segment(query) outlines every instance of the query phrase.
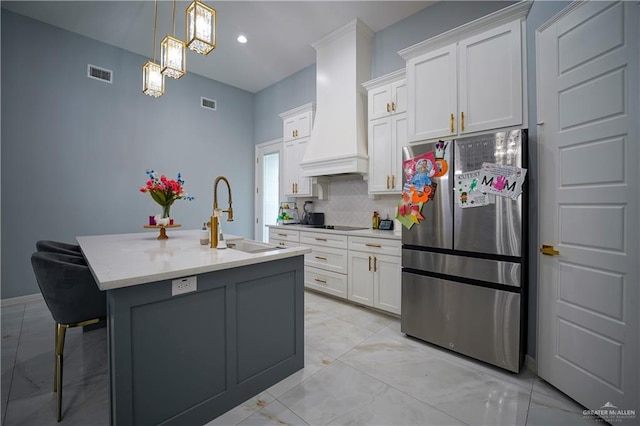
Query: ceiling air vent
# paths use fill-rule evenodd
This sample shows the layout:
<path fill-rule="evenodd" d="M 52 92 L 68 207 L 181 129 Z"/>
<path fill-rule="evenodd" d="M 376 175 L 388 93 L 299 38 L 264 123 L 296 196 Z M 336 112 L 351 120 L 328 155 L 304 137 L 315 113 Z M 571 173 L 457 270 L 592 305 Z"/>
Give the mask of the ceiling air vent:
<path fill-rule="evenodd" d="M 112 79 L 113 71 L 105 69 L 89 64 L 88 65 L 88 77 L 105 82 L 112 83 Z"/>
<path fill-rule="evenodd" d="M 217 104 L 216 100 L 209 99 L 207 98 L 201 97 L 201 106 L 204 108 L 210 109 L 215 111 L 217 108 Z"/>

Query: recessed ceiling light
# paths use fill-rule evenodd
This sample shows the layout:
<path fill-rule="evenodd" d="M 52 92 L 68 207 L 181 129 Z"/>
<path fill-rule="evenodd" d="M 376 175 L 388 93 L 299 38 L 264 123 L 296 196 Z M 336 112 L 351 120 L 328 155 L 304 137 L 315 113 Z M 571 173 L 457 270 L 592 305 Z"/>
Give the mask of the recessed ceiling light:
<path fill-rule="evenodd" d="M 247 39 L 244 35 L 240 35 L 237 37 L 237 41 L 242 44 L 248 43 L 246 42 L 248 41 Z"/>

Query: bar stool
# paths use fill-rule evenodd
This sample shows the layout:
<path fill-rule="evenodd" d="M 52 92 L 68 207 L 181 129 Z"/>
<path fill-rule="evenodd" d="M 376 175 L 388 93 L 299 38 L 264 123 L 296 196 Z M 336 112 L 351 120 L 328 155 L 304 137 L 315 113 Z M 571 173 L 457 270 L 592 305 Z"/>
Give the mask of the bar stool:
<path fill-rule="evenodd" d="M 56 324 L 55 337 L 55 353 L 54 392 L 57 392 L 57 421 L 61 422 L 62 416 L 63 353 L 67 328 L 95 324 L 106 317 L 106 292 L 100 291 L 85 261 L 82 256 L 48 252 L 37 252 L 31 255 L 31 262 L 39 288 Z"/>

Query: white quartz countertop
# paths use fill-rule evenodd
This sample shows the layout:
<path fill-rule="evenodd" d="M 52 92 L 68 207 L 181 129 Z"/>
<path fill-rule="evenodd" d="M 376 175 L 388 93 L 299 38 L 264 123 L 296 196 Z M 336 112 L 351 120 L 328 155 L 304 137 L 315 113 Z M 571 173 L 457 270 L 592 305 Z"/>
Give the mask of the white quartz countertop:
<path fill-rule="evenodd" d="M 290 224 L 292 225 L 267 225 L 268 227 L 276 229 L 287 229 L 299 231 L 322 232 L 346 235 L 349 236 L 358 236 L 399 240 L 402 238 L 401 229 L 387 230 L 376 230 L 368 228 L 357 230 L 352 230 L 348 231 L 320 228 L 316 228 L 309 226 Z"/>
<path fill-rule="evenodd" d="M 76 237 L 100 290 L 109 290 L 152 282 L 178 278 L 231 268 L 244 266 L 302 255 L 311 252 L 310 248 L 302 247 L 283 248 L 259 253 L 248 253 L 233 249 L 214 249 L 199 243 L 200 230 L 181 230 L 167 229 L 167 240 L 157 240 L 158 231 L 141 233 L 87 236 Z M 225 240 L 229 241 L 242 239 L 243 237 L 225 235 Z"/>

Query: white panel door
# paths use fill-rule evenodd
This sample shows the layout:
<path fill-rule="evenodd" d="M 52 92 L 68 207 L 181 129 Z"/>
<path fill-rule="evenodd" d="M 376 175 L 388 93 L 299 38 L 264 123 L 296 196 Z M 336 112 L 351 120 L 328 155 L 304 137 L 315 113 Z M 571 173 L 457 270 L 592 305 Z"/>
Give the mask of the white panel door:
<path fill-rule="evenodd" d="M 623 418 L 631 425 L 640 421 L 639 318 L 640 305 L 639 284 L 639 207 L 640 189 L 639 163 L 638 2 L 577 2 L 537 32 L 537 106 L 539 125 L 539 244 L 555 245 L 556 255 L 539 255 L 537 365 L 540 376 L 589 409 L 606 411 L 611 404 L 621 410 L 636 410 L 635 418 Z M 613 424 L 619 423 L 615 418 L 605 418 Z"/>

